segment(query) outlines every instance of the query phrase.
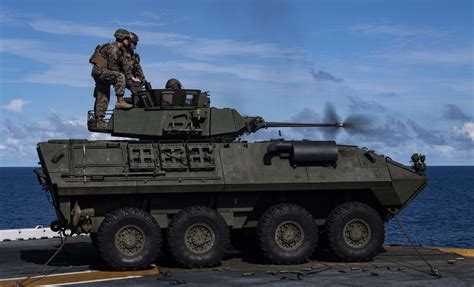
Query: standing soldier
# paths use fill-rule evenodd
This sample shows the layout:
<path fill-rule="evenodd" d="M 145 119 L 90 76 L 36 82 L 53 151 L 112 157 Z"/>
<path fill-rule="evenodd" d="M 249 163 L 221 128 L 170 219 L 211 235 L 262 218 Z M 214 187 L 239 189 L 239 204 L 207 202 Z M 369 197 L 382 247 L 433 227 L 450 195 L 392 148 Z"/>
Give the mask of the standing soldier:
<path fill-rule="evenodd" d="M 91 74 L 95 81 L 96 85 L 94 92 L 95 101 L 94 108 L 98 128 L 103 128 L 107 126 L 104 120 L 105 114 L 108 108 L 110 97 L 110 85 L 114 86 L 117 101 L 115 107 L 117 109 L 128 109 L 133 107 L 133 105 L 126 103 L 123 98 L 126 84 L 124 73 L 124 65 L 121 52 L 120 51 L 121 47 L 129 45 L 129 40 L 131 35 L 126 29 L 118 29 L 114 34 L 116 41 L 112 43 L 109 43 L 97 46 L 94 53 L 91 57 L 89 61 L 93 66 Z"/>
<path fill-rule="evenodd" d="M 140 58 L 139 54 L 135 52 L 139 39 L 136 33 L 130 32 L 130 45 L 122 47 L 122 52 L 124 60 L 124 64 L 125 76 L 127 86 L 133 93 L 132 87 L 140 84 L 145 81 L 145 77 L 142 69 L 140 63 Z"/>

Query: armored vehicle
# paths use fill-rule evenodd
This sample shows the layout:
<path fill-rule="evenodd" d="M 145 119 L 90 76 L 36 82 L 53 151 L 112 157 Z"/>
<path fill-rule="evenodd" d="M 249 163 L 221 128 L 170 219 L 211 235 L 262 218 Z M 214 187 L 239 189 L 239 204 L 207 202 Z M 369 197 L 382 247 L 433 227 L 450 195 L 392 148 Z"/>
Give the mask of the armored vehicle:
<path fill-rule="evenodd" d="M 384 239 L 384 224 L 406 206 L 426 185 L 424 157 L 418 154 L 412 156 L 413 166 L 405 166 L 371 150 L 348 145 L 338 145 L 333 141 L 294 140 L 273 139 L 259 142 L 240 141 L 240 135 L 252 133 L 262 128 L 279 127 L 317 127 L 344 128 L 344 123 L 329 123 L 325 124 L 268 122 L 260 117 L 243 116 L 236 109 L 211 107 L 209 95 L 199 90 L 172 90 L 143 88 L 134 93 L 134 108 L 127 110 L 114 110 L 105 118 L 106 124 L 98 125 L 94 112 L 89 112 L 89 130 L 132 139 L 90 141 L 81 139 L 48 140 L 37 145 L 41 168 L 36 171 L 40 182 L 50 196 L 57 214 L 57 220 L 51 223 L 51 229 L 65 233 L 89 234 L 101 257 L 108 266 L 120 270 L 146 269 L 164 249 L 183 267 L 209 267 L 219 263 L 232 239 L 235 246 L 256 246 L 267 261 L 278 264 L 303 263 L 315 252 L 320 234 L 324 234 L 329 250 L 340 259 L 346 261 L 370 261 L 381 249 Z M 253 241 L 241 242 L 245 231 L 256 232 Z"/>

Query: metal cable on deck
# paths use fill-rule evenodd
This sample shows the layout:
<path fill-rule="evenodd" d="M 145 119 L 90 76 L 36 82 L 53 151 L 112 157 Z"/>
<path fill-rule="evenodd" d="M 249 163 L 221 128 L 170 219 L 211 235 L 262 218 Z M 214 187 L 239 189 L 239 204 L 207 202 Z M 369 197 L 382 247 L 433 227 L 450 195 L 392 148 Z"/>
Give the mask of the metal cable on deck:
<path fill-rule="evenodd" d="M 393 213 L 395 221 L 396 221 L 402 232 L 408 240 L 412 246 L 418 254 L 429 267 L 430 267 L 431 271 L 430 275 L 434 276 L 435 277 L 440 278 L 442 277 L 437 268 L 431 265 L 416 247 L 409 235 L 407 231 L 405 230 L 395 214 Z"/>
<path fill-rule="evenodd" d="M 26 283 L 25 282 L 29 280 L 44 269 L 53 259 L 57 256 L 64 246 L 67 240 L 68 236 L 62 237 L 64 236 L 60 233 L 61 242 L 62 242 L 60 246 L 58 248 L 48 260 L 42 265 L 37 268 L 34 272 L 24 279 L 15 283 L 14 287 L 19 287 L 26 286 L 45 277 L 47 274 L 44 275 L 40 277 L 36 278 L 30 282 Z"/>

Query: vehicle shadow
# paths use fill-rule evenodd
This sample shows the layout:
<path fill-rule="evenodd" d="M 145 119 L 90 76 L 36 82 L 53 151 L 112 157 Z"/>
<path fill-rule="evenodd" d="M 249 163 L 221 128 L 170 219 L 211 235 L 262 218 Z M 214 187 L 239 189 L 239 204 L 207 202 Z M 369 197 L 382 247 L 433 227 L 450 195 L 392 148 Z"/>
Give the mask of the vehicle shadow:
<path fill-rule="evenodd" d="M 91 243 L 87 242 L 67 242 L 60 252 L 49 262 L 48 266 L 61 267 L 84 266 L 94 270 L 105 270 L 98 253 Z M 20 251 L 20 257 L 22 261 L 35 264 L 41 265 L 48 261 L 60 246 L 59 243 L 47 249 L 29 249 Z"/>
<path fill-rule="evenodd" d="M 54 267 L 74 267 L 83 266 L 90 270 L 111 271 L 102 261 L 97 251 L 90 242 L 69 242 L 64 245 L 62 250 L 54 257 L 48 265 Z M 251 248 L 242 252 L 238 251 L 234 248 L 230 248 L 225 254 L 222 262 L 225 266 L 225 261 L 230 260 L 236 260 L 251 264 L 269 264 L 260 253 Z M 46 249 L 29 249 L 20 251 L 20 257 L 22 261 L 39 265 L 44 264 L 56 251 L 60 244 L 58 243 Z M 333 255 L 328 250 L 324 250 L 319 249 L 311 256 L 311 260 L 323 262 L 342 262 Z M 164 250 L 157 260 L 156 265 L 160 267 L 177 268 L 181 267 L 171 257 L 169 253 Z"/>

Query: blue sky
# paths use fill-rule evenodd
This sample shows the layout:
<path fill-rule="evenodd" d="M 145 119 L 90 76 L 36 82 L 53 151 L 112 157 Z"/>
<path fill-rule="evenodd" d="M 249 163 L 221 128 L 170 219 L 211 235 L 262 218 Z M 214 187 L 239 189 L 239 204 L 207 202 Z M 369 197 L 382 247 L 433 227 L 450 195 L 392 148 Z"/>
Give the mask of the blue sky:
<path fill-rule="evenodd" d="M 114 30 L 123 27 L 140 35 L 139 51 L 146 77 L 156 87 L 162 87 L 168 78 L 179 78 L 185 87 L 210 91 L 212 104 L 217 107 L 235 107 L 245 115 L 260 115 L 271 121 L 323 121 L 324 104 L 332 102 L 343 119 L 351 114 L 364 114 L 372 119 L 372 125 L 363 134 L 338 133 L 336 142 L 367 147 L 407 164 L 412 152 L 426 153 L 428 165 L 472 165 L 474 161 L 473 1 L 156 1 L 0 1 L 0 7 L 0 166 L 35 166 L 37 161 L 35 144 L 48 139 L 69 138 L 104 139 L 103 135 L 89 133 L 86 128 L 86 114 L 93 106 L 91 69 L 88 58 L 97 44 L 111 41 Z M 328 139 L 328 135 L 317 130 L 282 130 L 286 138 Z M 276 137 L 276 131 L 264 130 L 252 138 L 257 139 Z"/>

